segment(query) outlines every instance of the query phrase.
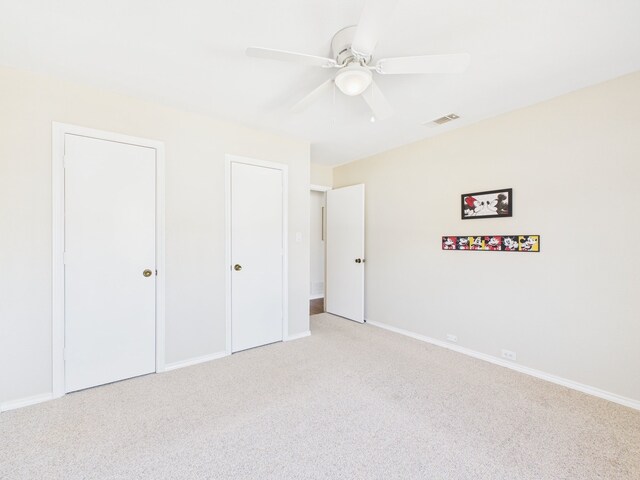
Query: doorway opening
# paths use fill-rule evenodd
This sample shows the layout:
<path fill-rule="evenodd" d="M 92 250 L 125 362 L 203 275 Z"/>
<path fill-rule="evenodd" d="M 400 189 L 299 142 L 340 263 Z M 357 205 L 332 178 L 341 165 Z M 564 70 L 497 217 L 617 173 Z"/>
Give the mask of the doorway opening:
<path fill-rule="evenodd" d="M 310 305 L 310 316 L 325 312 L 325 271 L 326 259 L 325 255 L 326 243 L 326 193 L 331 187 L 316 186 L 312 184 L 310 192 L 310 287 L 309 291 Z"/>
<path fill-rule="evenodd" d="M 326 196 L 325 192 L 315 191 L 310 191 L 310 250 L 310 314 L 312 315 L 324 312 L 325 280 L 325 220 Z"/>

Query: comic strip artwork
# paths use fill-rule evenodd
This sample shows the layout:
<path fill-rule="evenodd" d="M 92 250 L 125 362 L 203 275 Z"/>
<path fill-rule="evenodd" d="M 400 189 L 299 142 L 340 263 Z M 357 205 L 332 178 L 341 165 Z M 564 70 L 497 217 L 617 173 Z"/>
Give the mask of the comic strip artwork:
<path fill-rule="evenodd" d="M 458 237 L 457 238 L 457 249 L 460 250 L 468 250 L 470 249 L 469 242 L 469 237 L 464 236 L 460 236 Z"/>
<path fill-rule="evenodd" d="M 535 235 L 520 235 L 519 238 L 519 251 L 534 252 L 539 251 L 539 236 Z"/>
<path fill-rule="evenodd" d="M 524 252 L 540 252 L 540 235 L 482 235 L 480 236 L 442 236 L 442 250 L 462 250 Z"/>
<path fill-rule="evenodd" d="M 485 245 L 484 236 L 477 236 L 475 237 L 469 237 L 470 249 L 473 250 L 485 250 Z"/>
<path fill-rule="evenodd" d="M 497 190 L 464 194 L 461 195 L 461 218 L 465 219 L 500 217 L 512 217 L 512 212 L 513 194 L 512 189 Z"/>
<path fill-rule="evenodd" d="M 519 236 L 503 236 L 502 238 L 503 250 L 506 251 L 518 251 L 519 249 Z"/>
<path fill-rule="evenodd" d="M 502 236 L 497 236 L 493 235 L 495 236 L 485 236 L 485 242 L 486 250 L 493 251 L 501 251 L 502 249 Z"/>
<path fill-rule="evenodd" d="M 442 249 L 445 250 L 456 250 L 457 246 L 457 237 L 442 237 Z"/>

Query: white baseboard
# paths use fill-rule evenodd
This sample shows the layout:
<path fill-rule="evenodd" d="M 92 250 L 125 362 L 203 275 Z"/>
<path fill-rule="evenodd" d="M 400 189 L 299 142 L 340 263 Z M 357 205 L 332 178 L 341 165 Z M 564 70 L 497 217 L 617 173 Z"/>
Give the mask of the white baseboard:
<path fill-rule="evenodd" d="M 165 365 L 165 371 L 170 371 L 186 367 L 191 366 L 210 361 L 222 358 L 229 355 L 226 351 L 223 351 L 215 353 L 193 358 L 168 364 Z"/>
<path fill-rule="evenodd" d="M 301 333 L 290 335 L 284 338 L 283 340 L 286 341 L 290 341 L 295 340 L 306 337 L 311 335 L 311 333 L 310 331 L 306 331 Z"/>
<path fill-rule="evenodd" d="M 525 366 L 500 358 L 457 345 L 382 323 L 370 320 L 366 320 L 367 324 L 397 333 L 428 343 L 445 348 L 475 358 L 482 360 L 504 367 L 544 380 L 597 397 L 608 400 L 640 411 L 640 401 L 609 392 L 595 387 L 583 384 Z"/>
<path fill-rule="evenodd" d="M 319 293 L 321 294 L 311 294 L 310 296 L 310 300 L 318 299 L 323 298 L 324 298 L 324 293 Z"/>
<path fill-rule="evenodd" d="M 4 402 L 0 404 L 0 412 L 2 412 L 20 408 L 48 401 L 54 398 L 52 393 L 45 393 L 15 400 Z"/>

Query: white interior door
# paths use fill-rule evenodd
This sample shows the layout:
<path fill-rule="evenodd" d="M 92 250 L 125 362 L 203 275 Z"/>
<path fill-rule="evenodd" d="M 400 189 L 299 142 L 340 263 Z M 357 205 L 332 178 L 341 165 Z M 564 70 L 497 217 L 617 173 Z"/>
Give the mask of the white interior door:
<path fill-rule="evenodd" d="M 68 134 L 65 139 L 65 391 L 69 392 L 153 372 L 155 368 L 155 182 L 156 149 Z"/>
<path fill-rule="evenodd" d="M 231 329 L 232 351 L 235 352 L 283 340 L 283 261 L 284 257 L 283 214 L 283 170 L 235 162 L 231 162 L 231 249 L 232 269 L 231 292 Z"/>
<path fill-rule="evenodd" d="M 326 282 L 325 311 L 359 322 L 364 322 L 364 219 L 364 210 L 365 192 L 364 185 L 361 184 L 327 191 L 327 199 Z"/>

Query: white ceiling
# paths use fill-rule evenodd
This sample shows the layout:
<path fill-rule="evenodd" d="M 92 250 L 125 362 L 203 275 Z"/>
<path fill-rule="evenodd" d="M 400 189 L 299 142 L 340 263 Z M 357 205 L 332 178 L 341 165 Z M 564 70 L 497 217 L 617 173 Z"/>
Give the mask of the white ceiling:
<path fill-rule="evenodd" d="M 373 58 L 438 53 L 470 52 L 472 61 L 467 73 L 450 75 L 378 76 L 376 80 L 397 112 L 392 118 L 371 124 L 368 120 L 371 115 L 362 99 L 346 97 L 339 92 L 325 96 L 302 114 L 293 115 L 287 109 L 335 71 L 245 57 L 244 51 L 247 46 L 261 46 L 329 57 L 331 36 L 340 29 L 357 22 L 365 0 L 112 0 L 105 2 L 78 0 L 0 0 L 0 64 L 46 73 L 304 139 L 312 143 L 312 161 L 324 164 L 340 164 L 379 152 L 640 69 L 640 0 L 483 0 L 400 0 Z M 462 119 L 434 129 L 419 124 L 455 111 Z"/>

